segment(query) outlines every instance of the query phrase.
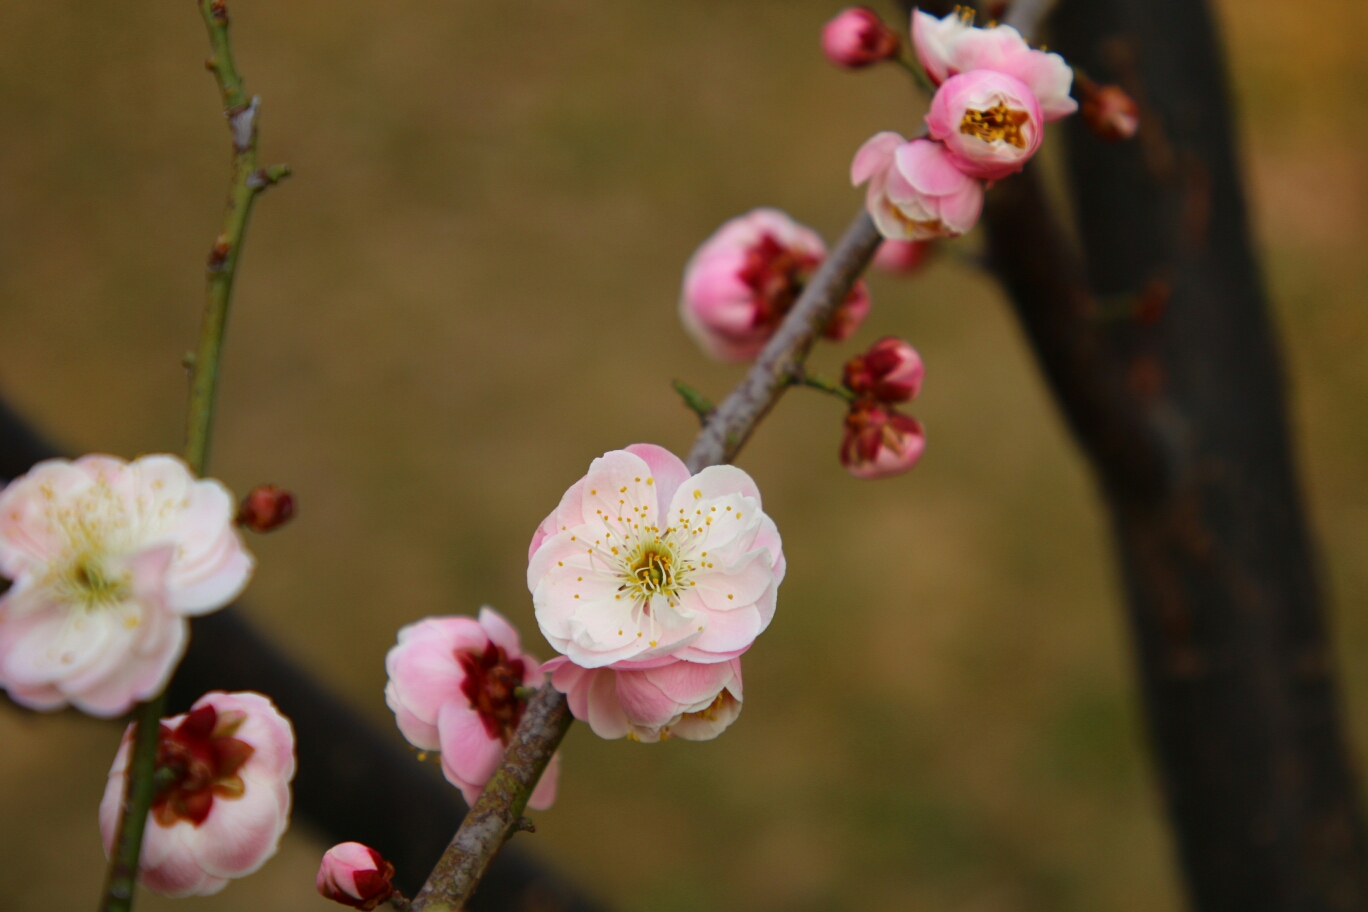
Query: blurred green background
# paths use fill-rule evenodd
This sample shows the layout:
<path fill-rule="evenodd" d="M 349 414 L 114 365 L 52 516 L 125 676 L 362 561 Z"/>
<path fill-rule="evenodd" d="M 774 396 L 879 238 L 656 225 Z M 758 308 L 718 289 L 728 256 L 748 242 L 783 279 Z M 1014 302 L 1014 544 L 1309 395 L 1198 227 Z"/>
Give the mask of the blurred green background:
<path fill-rule="evenodd" d="M 679 329 L 674 310 L 680 272 L 692 249 L 723 220 L 756 205 L 778 205 L 833 238 L 859 204 L 844 178 L 852 151 L 876 129 L 915 130 L 923 103 L 895 69 L 851 76 L 825 65 L 816 38 L 836 2 L 559 0 L 530 4 L 419 0 L 232 0 L 238 63 L 263 102 L 263 156 L 295 165 L 298 176 L 262 199 L 247 245 L 227 354 L 213 471 L 239 492 L 268 480 L 298 492 L 302 514 L 285 532 L 251 541 L 261 565 L 249 594 L 254 617 L 308 667 L 385 723 L 383 656 L 399 626 L 427 614 L 503 609 L 545 658 L 523 579 L 529 535 L 594 455 L 639 440 L 686 451 L 696 425 L 668 387 L 679 376 L 720 397 L 741 371 L 705 362 Z M 858 346 L 889 332 L 907 336 L 924 352 L 930 377 L 914 412 L 929 426 L 929 452 L 913 474 L 876 484 L 849 479 L 836 462 L 841 409 L 816 393 L 790 395 L 743 454 L 785 539 L 790 568 L 775 623 L 746 658 L 747 710 L 725 737 L 708 744 L 602 742 L 576 727 L 565 746 L 560 802 L 525 840 L 623 910 L 1173 910 L 1182 903 L 1144 742 L 1106 527 L 1086 468 L 1068 440 L 996 285 L 961 256 L 945 255 L 914 280 L 873 279 L 874 313 L 851 345 L 821 347 L 815 362 L 830 373 Z M 228 147 L 194 4 L 7 0 L 0 46 L 0 390 L 67 449 L 128 455 L 179 449 L 185 383 L 179 360 L 197 332 L 204 258 L 222 215 Z M 1368 61 L 1357 49 L 1368 11 L 1358 0 L 1324 0 L 1313 17 L 1274 0 L 1221 2 L 1260 246 L 1285 346 L 1301 460 L 1329 587 L 1355 745 L 1368 738 L 1368 363 L 1367 124 L 1345 113 L 1363 108 Z M 0 712 L 0 856 L 6 861 L 8 909 L 92 905 L 103 872 L 94 813 L 119 734 L 114 724 Z M 178 901 L 183 910 L 324 910 L 311 885 L 321 845 L 299 827 L 264 871 L 211 899 Z"/>

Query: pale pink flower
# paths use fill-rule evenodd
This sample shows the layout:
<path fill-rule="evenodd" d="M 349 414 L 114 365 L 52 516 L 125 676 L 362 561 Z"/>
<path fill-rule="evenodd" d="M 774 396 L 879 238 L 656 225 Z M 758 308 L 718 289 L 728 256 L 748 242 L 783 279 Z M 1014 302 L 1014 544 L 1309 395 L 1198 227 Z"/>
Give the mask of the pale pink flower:
<path fill-rule="evenodd" d="M 861 400 L 853 404 L 847 416 L 840 454 L 841 462 L 850 474 L 859 479 L 878 479 L 907 472 L 919 459 L 925 447 L 925 434 L 921 424 L 915 419 L 900 413 L 893 408 L 871 400 Z"/>
<path fill-rule="evenodd" d="M 918 395 L 925 373 L 924 365 L 918 352 L 905 340 L 890 336 L 879 340 L 864 352 L 849 360 L 843 369 L 843 383 L 855 393 L 870 396 L 882 402 L 893 403 L 909 401 Z"/>
<path fill-rule="evenodd" d="M 937 90 L 926 118 L 930 136 L 944 143 L 955 166 L 968 175 L 986 180 L 996 180 L 1021 170 L 1039 148 L 1043 138 L 1041 114 L 1036 97 L 1024 83 L 1014 77 L 990 70 L 972 70 L 949 78 Z"/>
<path fill-rule="evenodd" d="M 913 14 L 912 35 L 918 59 L 934 83 L 939 85 L 955 75 L 979 69 L 995 71 L 1011 76 L 1025 84 L 1038 100 L 1044 121 L 1049 122 L 1073 113 L 1079 107 L 1070 94 L 1073 77 L 1073 70 L 1060 55 L 1032 49 L 1016 29 L 1005 25 L 983 28 L 973 27 L 971 18 L 952 12 L 940 20 L 917 9 Z"/>
<path fill-rule="evenodd" d="M 901 42 L 896 32 L 883 22 L 876 12 L 862 6 L 856 6 L 841 11 L 823 27 L 822 46 L 824 54 L 831 63 L 847 69 L 860 69 L 898 56 Z"/>
<path fill-rule="evenodd" d="M 933 251 L 933 242 L 925 241 L 885 240 L 879 247 L 871 264 L 876 270 L 895 275 L 909 275 L 919 271 Z"/>
<path fill-rule="evenodd" d="M 161 691 L 183 652 L 189 631 L 186 617 L 205 614 L 227 605 L 244 589 L 254 565 L 233 524 L 235 508 L 231 494 L 215 480 L 196 480 L 185 464 L 173 456 L 154 455 L 127 462 L 104 455 L 42 462 L 9 484 L 0 495 L 0 573 L 14 582 L 0 602 L 0 683 L 15 701 L 35 709 L 55 709 L 69 703 L 94 716 L 116 716 Z"/>
<path fill-rule="evenodd" d="M 923 241 L 939 237 L 956 237 L 970 230 L 977 221 L 983 205 L 983 189 L 980 182 L 966 175 L 955 165 L 943 144 L 925 139 L 906 140 L 895 132 L 880 132 L 867 141 L 856 154 L 852 163 L 851 180 L 856 185 L 868 182 L 866 206 L 881 234 L 890 240 Z"/>
<path fill-rule="evenodd" d="M 316 879 L 316 889 L 325 898 L 368 912 L 389 898 L 396 891 L 391 882 L 395 871 L 393 864 L 383 858 L 376 850 L 354 841 L 333 846 L 323 856 Z"/>
<path fill-rule="evenodd" d="M 295 773 L 294 733 L 290 723 L 267 698 L 257 693 L 211 692 L 198 699 L 189 713 L 162 720 L 156 766 L 164 783 L 153 800 L 142 843 L 139 882 L 153 892 L 172 897 L 215 894 L 231 879 L 243 878 L 259 869 L 274 854 L 289 822 L 291 799 L 289 785 Z M 134 728 L 129 726 L 112 768 L 98 815 L 106 854 L 112 849 L 127 782 L 127 769 Z"/>
<path fill-rule="evenodd" d="M 535 534 L 529 550 L 528 582 L 541 632 L 560 653 L 584 668 L 670 657 L 705 663 L 721 662 L 742 654 L 771 621 L 786 564 L 776 526 L 763 511 L 759 489 L 745 472 L 733 466 L 712 466 L 691 477 L 683 462 L 662 447 L 639 444 L 595 458 L 587 475 L 572 486 Z"/>
<path fill-rule="evenodd" d="M 754 359 L 791 309 L 806 282 L 826 256 L 826 246 L 819 235 L 775 208 L 760 208 L 726 222 L 696 251 L 686 266 L 679 313 L 686 329 L 708 355 L 721 360 L 740 362 Z M 823 333 L 829 338 L 840 340 L 851 334 L 870 309 L 867 288 L 862 280 L 857 282 Z"/>
<path fill-rule="evenodd" d="M 594 733 L 605 739 L 628 738 L 650 744 L 671 737 L 695 741 L 711 740 L 727 728 L 740 714 L 743 697 L 740 658 L 718 663 L 702 664 L 667 658 L 655 662 L 625 663 L 636 667 L 581 668 L 563 656 L 546 663 L 556 689 L 565 694 L 574 717 L 589 724 Z"/>
<path fill-rule="evenodd" d="M 430 617 L 400 629 L 397 643 L 385 657 L 389 678 L 385 692 L 387 705 L 395 712 L 397 724 L 408 741 L 421 750 L 440 751 L 442 768 L 447 780 L 460 789 L 467 802 L 472 804 L 496 769 L 527 704 L 514 693 L 519 686 L 538 687 L 543 681 L 537 659 L 521 650 L 519 633 L 500 613 L 483 607 L 477 619 L 463 616 Z M 550 807 L 555 800 L 559 764 L 558 755 L 552 758 L 528 804 L 539 811 Z"/>

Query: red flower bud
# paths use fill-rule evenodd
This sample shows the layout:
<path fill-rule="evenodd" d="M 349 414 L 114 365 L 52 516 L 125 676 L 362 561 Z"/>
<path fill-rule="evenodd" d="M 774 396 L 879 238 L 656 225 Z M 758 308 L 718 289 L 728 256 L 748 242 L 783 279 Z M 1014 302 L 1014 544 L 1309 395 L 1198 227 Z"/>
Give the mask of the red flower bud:
<path fill-rule="evenodd" d="M 1136 102 L 1117 85 L 1099 85 L 1088 80 L 1082 84 L 1081 115 L 1085 124 L 1092 132 L 1105 141 L 1114 142 L 1130 139 L 1136 134 L 1139 124 L 1138 108 Z"/>
<path fill-rule="evenodd" d="M 270 532 L 289 522 L 295 512 L 295 501 L 292 494 L 273 485 L 260 485 L 253 489 L 241 503 L 236 520 L 238 525 L 259 533 Z"/>
<path fill-rule="evenodd" d="M 845 69 L 860 69 L 897 56 L 900 49 L 900 41 L 897 33 L 884 23 L 876 13 L 863 6 L 845 9 L 826 24 L 822 34 L 823 52 L 830 62 Z"/>
<path fill-rule="evenodd" d="M 843 381 L 848 388 L 860 395 L 866 395 L 885 403 L 893 403 L 909 401 L 918 395 L 925 373 L 924 365 L 917 351 L 907 341 L 894 337 L 886 337 L 873 344 L 867 351 L 854 357 L 845 365 Z"/>
<path fill-rule="evenodd" d="M 353 842 L 335 845 L 323 857 L 316 881 L 318 892 L 325 898 L 368 912 L 389 898 L 396 891 L 391 882 L 395 867 L 372 848 Z"/>
<path fill-rule="evenodd" d="M 925 434 L 922 425 L 914 419 L 874 401 L 863 399 L 853 404 L 845 420 L 845 430 L 840 452 L 840 460 L 849 473 L 857 478 L 870 479 L 889 477 L 909 470 L 919 459 L 925 447 Z"/>

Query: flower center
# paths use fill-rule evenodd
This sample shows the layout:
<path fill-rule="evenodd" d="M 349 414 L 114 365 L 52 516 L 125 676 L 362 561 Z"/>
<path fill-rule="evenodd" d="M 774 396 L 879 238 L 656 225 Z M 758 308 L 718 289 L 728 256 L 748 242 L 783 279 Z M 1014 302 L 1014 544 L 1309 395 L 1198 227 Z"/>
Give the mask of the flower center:
<path fill-rule="evenodd" d="M 647 599 L 656 594 L 671 596 L 677 594 L 679 587 L 675 572 L 676 556 L 668 545 L 658 540 L 639 543 L 628 561 L 629 582 L 621 588 L 631 588 L 634 597 Z"/>
<path fill-rule="evenodd" d="M 777 325 L 796 301 L 803 288 L 805 280 L 817 263 L 813 257 L 796 252 L 782 244 L 770 234 L 766 233 L 747 252 L 746 261 L 738 275 L 754 292 L 758 306 L 753 321 L 754 327 Z"/>
<path fill-rule="evenodd" d="M 1020 149 L 1026 149 L 1028 142 L 1021 129 L 1030 119 L 1027 112 L 1009 108 L 1005 103 L 1001 102 L 985 110 L 966 109 L 959 128 L 960 133 L 972 136 L 986 142 L 1002 141 Z"/>
<path fill-rule="evenodd" d="M 124 602 L 131 594 L 131 581 L 127 573 L 114 577 L 107 573 L 97 555 L 87 552 L 77 556 L 62 576 L 64 586 L 73 601 L 89 609 Z"/>
<path fill-rule="evenodd" d="M 504 649 L 489 641 L 481 654 L 471 650 L 457 651 L 456 657 L 465 675 L 460 688 L 470 705 L 479 715 L 487 734 L 507 745 L 520 721 L 526 703 L 516 697 L 516 689 L 524 684 L 527 664 L 521 659 L 510 659 Z"/>
<path fill-rule="evenodd" d="M 255 751 L 251 745 L 233 737 L 245 719 L 242 713 L 226 713 L 220 717 L 215 707 L 205 706 L 191 711 L 174 730 L 165 724 L 161 726 L 154 777 L 155 794 L 150 808 L 159 826 L 168 827 L 183 819 L 198 827 L 208 817 L 216 797 L 230 800 L 240 798 L 245 792 L 245 785 L 238 772 Z"/>

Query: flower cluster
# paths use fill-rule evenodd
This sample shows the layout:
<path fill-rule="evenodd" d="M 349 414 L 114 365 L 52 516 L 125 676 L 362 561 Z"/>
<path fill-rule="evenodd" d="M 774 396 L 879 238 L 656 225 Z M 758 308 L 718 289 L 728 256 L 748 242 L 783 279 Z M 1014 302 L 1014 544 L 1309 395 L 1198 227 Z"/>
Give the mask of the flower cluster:
<path fill-rule="evenodd" d="M 654 741 L 673 736 L 697 741 L 713 738 L 738 717 L 742 699 L 740 657 L 772 620 L 785 568 L 781 539 L 772 520 L 764 513 L 758 488 L 745 472 L 732 466 L 713 466 L 693 475 L 675 455 L 658 446 L 639 444 L 598 457 L 536 531 L 529 549 L 528 583 L 541 632 L 563 656 L 547 664 L 554 686 L 569 696 L 571 711 L 602 737 Z"/>
<path fill-rule="evenodd" d="M 906 472 L 918 461 L 925 447 L 925 433 L 919 421 L 897 411 L 895 405 L 911 401 L 920 391 L 925 371 L 919 353 L 905 340 L 887 336 L 849 361 L 844 367 L 843 384 L 856 395 L 845 420 L 845 431 L 840 450 L 841 462 L 853 476 L 864 479 L 882 478 Z"/>
<path fill-rule="evenodd" d="M 684 326 L 708 355 L 720 360 L 738 362 L 754 360 L 798 298 L 806 282 L 827 254 L 821 236 L 776 209 L 760 208 L 727 222 L 699 247 L 686 267 L 679 312 Z M 853 334 L 870 310 L 870 300 L 865 282 L 858 281 L 823 331 L 826 337 L 840 342 Z"/>
<path fill-rule="evenodd" d="M 1020 171 L 1041 146 L 1044 124 L 1075 112 L 1078 104 L 1069 96 L 1074 72 L 1059 55 L 1034 50 L 1012 26 L 974 27 L 970 14 L 952 13 L 940 20 L 917 9 L 913 14 L 912 39 L 918 61 L 936 89 L 926 121 L 930 138 L 905 139 L 892 131 L 876 134 L 856 153 L 851 170 L 852 184 L 868 184 L 866 206 L 882 234 L 891 240 L 918 241 L 963 235 L 977 222 L 982 206 L 984 184 Z"/>

